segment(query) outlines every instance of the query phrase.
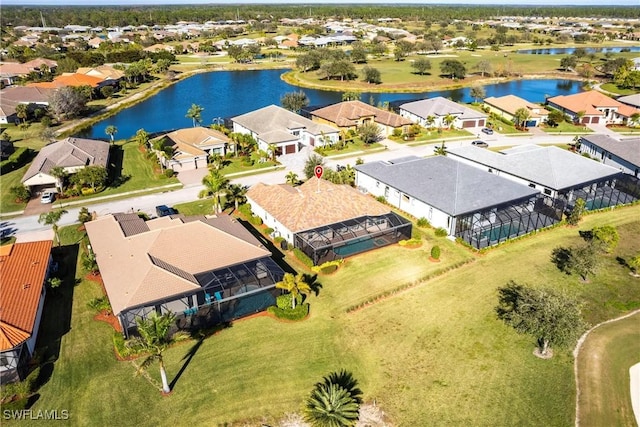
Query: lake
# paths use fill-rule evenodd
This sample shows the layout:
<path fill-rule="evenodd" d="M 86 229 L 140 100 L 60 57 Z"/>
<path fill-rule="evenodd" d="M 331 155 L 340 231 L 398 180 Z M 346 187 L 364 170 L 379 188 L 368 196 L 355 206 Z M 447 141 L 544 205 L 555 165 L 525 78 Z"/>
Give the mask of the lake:
<path fill-rule="evenodd" d="M 517 50 L 516 53 L 526 54 L 549 55 L 570 55 L 574 53 L 577 48 L 574 47 L 570 48 L 545 48 L 533 49 Z M 630 52 L 640 52 L 640 46 L 623 46 L 619 47 L 596 47 L 598 48 L 588 47 L 582 48 L 588 53 L 604 53 L 608 52 L 615 53 L 619 53 L 624 50 Z"/>
<path fill-rule="evenodd" d="M 116 126 L 118 130 L 115 138 L 122 139 L 133 137 L 138 129 L 143 128 L 148 132 L 152 133 L 192 126 L 192 120 L 184 116 L 192 104 L 203 106 L 202 123 L 206 127 L 221 118 L 230 118 L 273 104 L 280 105 L 280 99 L 285 93 L 302 90 L 306 93 L 312 106 L 327 105 L 341 101 L 342 92 L 327 91 L 301 88 L 290 85 L 279 78 L 284 70 L 260 70 L 258 71 L 222 71 L 201 73 L 180 81 L 146 100 L 96 124 L 85 132 L 77 136 L 100 139 L 108 138 L 104 129 L 110 125 Z M 580 92 L 581 82 L 569 80 L 549 79 L 537 80 L 520 80 L 488 85 L 484 85 L 487 97 L 514 94 L 535 103 L 543 102 L 546 96 L 568 95 Z M 380 102 L 406 101 L 443 96 L 457 102 L 468 103 L 473 101 L 468 88 L 418 93 L 363 93 L 361 99 L 369 104 L 372 100 L 375 106 Z"/>

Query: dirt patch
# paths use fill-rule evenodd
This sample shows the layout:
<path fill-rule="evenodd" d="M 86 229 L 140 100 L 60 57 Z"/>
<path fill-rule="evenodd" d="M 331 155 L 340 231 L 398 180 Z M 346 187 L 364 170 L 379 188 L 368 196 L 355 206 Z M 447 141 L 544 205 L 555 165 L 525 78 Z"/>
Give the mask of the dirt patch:
<path fill-rule="evenodd" d="M 94 316 L 94 320 L 103 322 L 107 323 L 112 326 L 115 331 L 122 332 L 122 329 L 118 320 L 113 314 L 105 311 L 102 311 Z"/>

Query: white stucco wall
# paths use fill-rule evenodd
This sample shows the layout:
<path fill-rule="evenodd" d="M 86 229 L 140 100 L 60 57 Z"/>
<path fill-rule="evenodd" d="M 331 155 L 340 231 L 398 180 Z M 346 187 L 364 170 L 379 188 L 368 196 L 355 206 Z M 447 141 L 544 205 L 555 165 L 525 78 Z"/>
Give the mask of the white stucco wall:
<path fill-rule="evenodd" d="M 249 197 L 247 197 L 247 201 L 251 206 L 252 212 L 257 216 L 261 218 L 266 226 L 274 230 L 274 236 L 278 237 L 283 237 L 288 243 L 293 244 L 293 233 L 286 227 L 277 220 L 271 215 L 261 206 Z"/>
<path fill-rule="evenodd" d="M 580 152 L 589 154 L 593 158 L 602 163 L 616 168 L 627 174 L 638 176 L 640 175 L 640 165 L 635 165 L 593 144 L 586 140 L 582 140 L 580 148 Z"/>

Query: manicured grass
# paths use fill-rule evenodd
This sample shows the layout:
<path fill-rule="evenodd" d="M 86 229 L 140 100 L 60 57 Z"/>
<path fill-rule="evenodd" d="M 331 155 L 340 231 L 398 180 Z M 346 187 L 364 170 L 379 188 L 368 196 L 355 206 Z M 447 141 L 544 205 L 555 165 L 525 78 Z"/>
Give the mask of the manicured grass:
<path fill-rule="evenodd" d="M 262 169 L 273 167 L 279 165 L 279 163 L 273 161 L 257 162 L 252 165 L 245 164 L 242 158 L 233 158 L 228 160 L 232 162 L 221 170 L 223 175 L 227 175 L 237 173 L 256 171 Z"/>
<path fill-rule="evenodd" d="M 11 172 L 6 173 L 1 176 L 0 197 L 0 211 L 2 214 L 6 214 L 10 212 L 23 210 L 27 203 L 20 203 L 16 202 L 14 197 L 9 193 L 10 187 L 22 185 L 21 181 L 29 166 L 30 165 L 26 165 Z"/>
<path fill-rule="evenodd" d="M 198 215 L 209 215 L 213 214 L 214 210 L 214 198 L 206 198 L 190 202 L 177 204 L 173 206 L 179 213 L 187 216 Z"/>
<path fill-rule="evenodd" d="M 384 148 L 383 144 L 375 142 L 370 144 L 366 144 L 359 139 L 357 138 L 353 140 L 346 143 L 346 145 L 341 148 L 318 147 L 314 150 L 324 156 L 331 156 L 342 155 L 361 151 L 365 152 L 372 151 L 377 151 Z"/>
<path fill-rule="evenodd" d="M 582 125 L 578 125 L 571 123 L 563 122 L 558 124 L 558 126 L 554 127 L 540 126 L 540 129 L 545 132 L 552 133 L 578 133 L 582 134 L 587 133 L 592 133 L 592 130 L 586 126 Z"/>
<path fill-rule="evenodd" d="M 634 425 L 635 420 L 631 404 L 629 388 L 629 368 L 639 362 L 638 357 L 640 353 L 640 313 L 631 317 L 602 326 L 590 333 L 583 346 L 577 361 L 578 365 L 580 396 L 579 400 L 580 420 L 580 426 L 595 427 L 607 425 L 629 426 Z M 640 279 L 630 280 L 628 285 L 638 289 L 640 285 Z"/>
<path fill-rule="evenodd" d="M 621 96 L 627 95 L 631 95 L 637 93 L 637 87 L 636 89 L 628 88 L 621 88 L 616 85 L 613 83 L 606 83 L 601 85 L 601 89 L 605 91 L 615 93 Z"/>
<path fill-rule="evenodd" d="M 322 285 L 318 296 L 310 296 L 311 310 L 309 320 L 288 324 L 264 317 L 243 320 L 199 343 L 189 342 L 170 348 L 165 357 L 170 382 L 183 369 L 170 397 L 162 397 L 157 389 L 143 377 L 133 378 L 134 366 L 114 360 L 109 326 L 92 320 L 93 314 L 86 306 L 87 301 L 99 294 L 99 286 L 85 280 L 74 287 L 71 326 L 62 336 L 59 359 L 55 362 L 51 378 L 42 388 L 33 409 L 68 408 L 75 423 L 106 426 L 126 420 L 133 425 L 182 424 L 188 419 L 190 424 L 276 424 L 286 413 L 297 412 L 314 383 L 331 370 L 346 368 L 359 380 L 366 401 L 376 401 L 396 425 L 423 425 L 426 419 L 433 425 L 573 425 L 575 390 L 571 350 L 556 347 L 553 359 L 541 360 L 532 355 L 535 339 L 517 333 L 495 318 L 497 288 L 512 280 L 537 286 L 551 286 L 574 294 L 585 301 L 584 316 L 592 324 L 630 310 L 640 299 L 638 289 L 629 286 L 628 270 L 615 260 L 640 251 L 640 205 L 586 216 L 578 228 L 558 227 L 478 255 L 446 239 L 432 237 L 432 230 L 426 230 L 422 248 L 410 249 L 396 245 L 352 257 L 334 274 L 317 278 Z M 605 257 L 599 275 L 586 284 L 560 272 L 549 260 L 551 249 L 580 242 L 578 231 L 609 223 L 617 227 L 622 240 L 612 255 Z M 373 295 L 420 278 L 455 261 L 473 258 L 473 262 L 349 314 L 347 308 Z M 436 242 L 442 249 L 442 263 L 428 261 L 429 250 Z M 155 382 L 159 381 L 157 364 L 148 371 Z M 64 241 L 77 239 L 63 234 Z"/>
<path fill-rule="evenodd" d="M 625 126 L 612 126 L 608 128 L 615 132 L 628 135 L 639 134 L 640 134 L 640 127 L 635 127 L 633 128 Z"/>
<path fill-rule="evenodd" d="M 441 132 L 436 129 L 432 130 L 424 129 L 421 133 L 413 138 L 410 138 L 406 140 L 402 137 L 389 137 L 389 139 L 399 143 L 407 143 L 411 145 L 417 145 L 421 142 L 432 143 L 444 139 L 473 136 L 470 132 L 460 129 L 442 129 Z"/>

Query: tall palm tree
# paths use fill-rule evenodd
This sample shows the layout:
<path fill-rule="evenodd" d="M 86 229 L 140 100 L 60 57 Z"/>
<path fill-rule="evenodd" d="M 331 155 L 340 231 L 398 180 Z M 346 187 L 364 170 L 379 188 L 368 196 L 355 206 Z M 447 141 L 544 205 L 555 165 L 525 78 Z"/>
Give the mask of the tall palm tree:
<path fill-rule="evenodd" d="M 447 114 L 444 118 L 443 121 L 447 127 L 449 129 L 450 129 L 452 124 L 455 122 L 456 118 L 457 117 L 451 114 Z"/>
<path fill-rule="evenodd" d="M 431 115 L 429 115 L 426 119 L 426 123 L 430 129 L 431 128 L 432 128 L 435 122 L 435 116 Z"/>
<path fill-rule="evenodd" d="M 173 343 L 173 339 L 169 334 L 171 327 L 175 321 L 175 314 L 171 313 L 166 313 L 161 316 L 154 312 L 147 319 L 141 318 L 137 318 L 137 325 L 140 336 L 139 341 L 142 345 L 149 353 L 138 369 L 137 375 L 148 368 L 156 359 L 159 363 L 162 382 L 162 391 L 168 394 L 171 390 L 167 380 L 167 376 L 164 364 L 163 355 L 164 351 Z"/>
<path fill-rule="evenodd" d="M 55 166 L 50 170 L 49 174 L 55 178 L 56 178 L 57 182 L 57 186 L 61 192 L 64 191 L 64 184 L 65 180 L 68 175 L 68 173 L 63 167 L 59 166 Z"/>
<path fill-rule="evenodd" d="M 357 381 L 353 378 L 351 374 L 343 370 L 338 373 L 335 372 L 325 377 L 323 381 L 316 384 L 313 390 L 305 403 L 304 411 L 306 420 L 314 426 L 321 427 L 348 427 L 355 426 L 359 417 L 359 407 L 362 402 L 361 397 L 362 392 L 357 386 Z"/>
<path fill-rule="evenodd" d="M 56 209 L 49 212 L 42 213 L 39 217 L 38 222 L 45 225 L 51 225 L 57 242 L 57 245 L 60 246 L 60 239 L 58 233 L 58 223 L 64 214 L 68 213 L 68 211 L 62 209 Z"/>
<path fill-rule="evenodd" d="M 187 112 L 186 116 L 187 118 L 191 118 L 193 121 L 193 127 L 196 127 L 196 123 L 200 123 L 202 120 L 201 114 L 204 110 L 205 109 L 201 106 L 196 104 L 192 104 L 192 105 Z"/>
<path fill-rule="evenodd" d="M 237 211 L 239 207 L 239 204 L 246 203 L 246 193 L 249 187 L 239 184 L 231 184 L 228 188 L 226 195 L 227 202 L 234 202 L 234 210 Z"/>
<path fill-rule="evenodd" d="M 149 141 L 149 135 L 144 128 L 140 128 L 136 133 L 134 138 L 139 146 L 142 147 L 146 147 Z"/>
<path fill-rule="evenodd" d="M 15 106 L 16 116 L 23 121 L 23 125 L 26 121 L 27 116 L 28 118 L 28 108 L 27 104 L 20 103 Z"/>
<path fill-rule="evenodd" d="M 111 142 L 113 145 L 114 141 L 114 136 L 118 131 L 117 127 L 113 125 L 110 125 L 105 128 L 105 133 L 110 136 Z"/>
<path fill-rule="evenodd" d="M 217 170 L 220 170 L 231 163 L 228 159 L 226 159 L 221 155 L 217 153 L 216 153 L 209 155 L 208 162 L 209 160 L 210 168 Z"/>
<path fill-rule="evenodd" d="M 292 297 L 292 309 L 295 309 L 296 305 L 296 301 L 300 295 L 304 294 L 305 295 L 309 294 L 312 290 L 308 282 L 307 276 L 303 274 L 294 275 L 286 272 L 281 282 L 276 283 L 276 287 L 280 289 L 284 289 L 290 293 Z"/>
<path fill-rule="evenodd" d="M 214 213 L 218 213 L 222 211 L 220 197 L 227 194 L 228 190 L 229 180 L 217 170 L 211 169 L 209 174 L 202 179 L 202 184 L 206 187 L 199 193 L 198 197 L 202 198 L 210 196 L 214 196 Z"/>

